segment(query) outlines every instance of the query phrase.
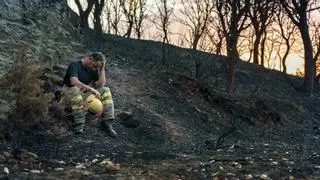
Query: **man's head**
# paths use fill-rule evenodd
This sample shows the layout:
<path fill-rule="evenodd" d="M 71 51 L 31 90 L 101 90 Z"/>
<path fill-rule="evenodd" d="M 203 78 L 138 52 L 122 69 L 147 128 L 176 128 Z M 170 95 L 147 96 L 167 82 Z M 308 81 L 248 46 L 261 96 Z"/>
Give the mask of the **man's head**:
<path fill-rule="evenodd" d="M 90 69 L 101 69 L 103 65 L 103 63 L 106 63 L 106 57 L 100 52 L 95 52 L 93 53 L 92 53 L 89 55 L 88 56 Z"/>

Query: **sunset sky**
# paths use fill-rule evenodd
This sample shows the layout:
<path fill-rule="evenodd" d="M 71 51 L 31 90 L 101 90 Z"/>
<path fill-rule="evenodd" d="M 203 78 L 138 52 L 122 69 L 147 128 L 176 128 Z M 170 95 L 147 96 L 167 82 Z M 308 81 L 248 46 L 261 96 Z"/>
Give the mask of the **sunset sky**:
<path fill-rule="evenodd" d="M 175 3 L 174 8 L 174 13 L 172 17 L 172 23 L 169 28 L 170 32 L 170 38 L 171 42 L 169 43 L 180 46 L 187 47 L 187 43 L 186 42 L 182 43 L 181 42 L 182 37 L 187 31 L 186 27 L 180 23 L 178 22 L 179 16 L 179 5 Z M 291 53 L 288 58 L 286 63 L 287 65 L 287 73 L 292 74 L 296 74 L 297 70 L 303 72 L 304 65 L 304 61 L 302 55 L 304 54 L 301 55 L 297 53 Z M 150 21 L 146 21 L 144 26 L 149 28 L 145 28 L 144 32 L 143 39 L 152 40 L 156 40 L 160 41 L 161 39 L 161 33 L 160 31 L 155 29 L 155 25 Z M 68 0 L 68 4 L 75 12 L 79 12 L 74 2 L 74 0 Z M 280 64 L 279 60 L 277 60 L 273 62 L 270 68 L 280 70 Z M 151 9 L 155 9 L 155 3 L 156 1 L 149 0 L 148 3 L 148 7 Z M 319 13 L 316 13 L 311 17 L 316 19 L 320 17 Z M 242 57 L 243 59 L 247 59 L 247 55 L 244 54 Z M 152 10 L 150 10 L 149 14 L 152 15 Z M 125 29 L 123 26 L 122 30 L 124 31 Z M 86 3 L 84 3 L 84 6 L 86 6 Z M 298 39 L 299 37 L 300 39 L 300 33 L 299 35 Z"/>

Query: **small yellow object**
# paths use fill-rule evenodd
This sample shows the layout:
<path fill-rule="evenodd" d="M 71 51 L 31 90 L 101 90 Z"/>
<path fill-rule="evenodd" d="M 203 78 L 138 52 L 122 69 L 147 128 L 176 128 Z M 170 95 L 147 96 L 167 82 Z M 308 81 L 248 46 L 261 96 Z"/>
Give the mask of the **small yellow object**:
<path fill-rule="evenodd" d="M 99 99 L 95 97 L 96 96 L 92 94 L 89 96 L 88 97 L 85 102 L 85 106 L 87 107 L 89 111 L 93 113 L 98 114 L 103 112 L 103 105 Z"/>

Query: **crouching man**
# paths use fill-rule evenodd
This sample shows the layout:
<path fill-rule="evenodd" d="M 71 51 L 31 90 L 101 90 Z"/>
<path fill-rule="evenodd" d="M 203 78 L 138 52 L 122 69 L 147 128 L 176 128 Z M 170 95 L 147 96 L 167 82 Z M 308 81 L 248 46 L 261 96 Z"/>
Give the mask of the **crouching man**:
<path fill-rule="evenodd" d="M 113 130 L 112 123 L 115 118 L 114 115 L 114 106 L 111 93 L 109 87 L 104 87 L 106 82 L 106 74 L 105 70 L 106 64 L 106 57 L 100 52 L 95 52 L 78 60 L 72 62 L 68 67 L 65 75 L 63 84 L 67 87 L 65 97 L 67 105 L 71 110 L 71 116 L 73 120 L 73 129 L 75 134 L 81 134 L 84 132 L 85 120 L 88 107 L 88 96 L 91 100 L 93 96 L 101 102 L 101 112 L 99 109 L 98 104 L 94 104 L 93 110 L 97 111 L 96 116 L 100 118 L 102 126 L 105 131 L 108 135 L 112 137 L 116 137 L 117 133 Z"/>

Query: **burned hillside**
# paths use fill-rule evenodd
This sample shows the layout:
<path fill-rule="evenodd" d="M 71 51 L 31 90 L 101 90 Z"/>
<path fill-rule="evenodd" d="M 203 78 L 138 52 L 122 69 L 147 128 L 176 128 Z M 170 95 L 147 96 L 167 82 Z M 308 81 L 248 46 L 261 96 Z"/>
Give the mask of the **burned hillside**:
<path fill-rule="evenodd" d="M 168 61 L 164 66 L 161 62 L 161 42 L 130 39 L 76 28 L 70 21 L 75 14 L 67 8 L 65 1 L 54 1 L 49 5 L 44 1 L 39 0 L 37 5 L 22 14 L 21 7 L 17 0 L 7 4 L 0 4 L 3 11 L 9 14 L 5 17 L 1 16 L 0 26 L 1 94 L 1 129 L 0 177 L 11 179 L 170 179 L 233 179 L 316 179 L 320 177 L 319 150 L 320 125 L 319 94 L 320 87 L 316 84 L 314 95 L 309 97 L 295 89 L 290 82 L 298 84 L 302 82 L 301 78 L 286 75 L 274 70 L 268 70 L 256 65 L 238 61 L 236 73 L 236 91 L 231 97 L 226 91 L 226 70 L 224 66 L 227 57 L 201 52 L 196 52 L 174 46 L 168 46 Z M 107 86 L 111 89 L 115 104 L 116 121 L 114 127 L 119 134 L 118 138 L 111 138 L 102 131 L 96 118 L 87 118 L 85 133 L 76 137 L 73 133 L 70 122 L 51 100 L 56 95 L 51 92 L 53 86 L 59 84 L 69 63 L 74 59 L 93 51 L 100 51 L 108 55 Z M 24 109 L 14 109 L 18 98 L 25 100 L 20 107 L 29 107 L 36 116 L 32 116 L 27 124 L 23 120 Z M 195 78 L 195 57 L 201 60 L 199 77 Z M 37 99 L 34 106 L 30 106 L 30 100 Z M 47 108 L 39 111 L 31 108 Z M 30 67 L 23 64 L 30 61 Z M 18 80 L 25 79 L 25 85 Z M 18 81 L 10 81 L 12 76 Z"/>

